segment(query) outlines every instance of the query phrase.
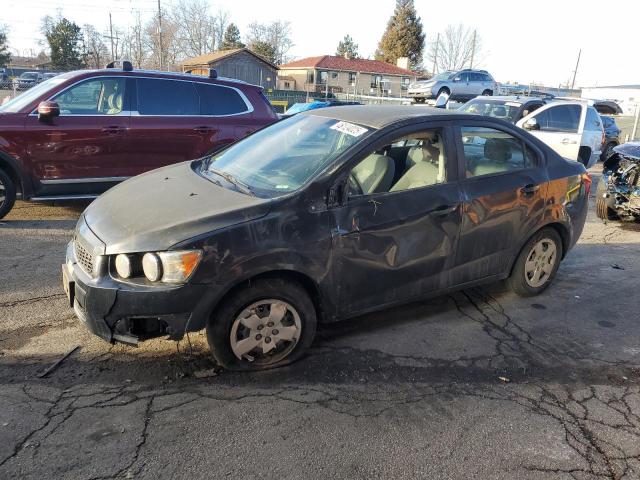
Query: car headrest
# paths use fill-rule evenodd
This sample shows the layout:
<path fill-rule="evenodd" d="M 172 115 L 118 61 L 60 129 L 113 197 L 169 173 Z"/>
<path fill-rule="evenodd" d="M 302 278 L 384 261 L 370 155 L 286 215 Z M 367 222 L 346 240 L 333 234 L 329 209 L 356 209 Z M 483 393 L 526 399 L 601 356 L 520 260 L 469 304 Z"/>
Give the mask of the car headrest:
<path fill-rule="evenodd" d="M 486 140 L 484 147 L 484 157 L 495 162 L 507 162 L 511 157 L 511 146 L 509 142 L 505 139 L 499 138 L 490 138 Z"/>

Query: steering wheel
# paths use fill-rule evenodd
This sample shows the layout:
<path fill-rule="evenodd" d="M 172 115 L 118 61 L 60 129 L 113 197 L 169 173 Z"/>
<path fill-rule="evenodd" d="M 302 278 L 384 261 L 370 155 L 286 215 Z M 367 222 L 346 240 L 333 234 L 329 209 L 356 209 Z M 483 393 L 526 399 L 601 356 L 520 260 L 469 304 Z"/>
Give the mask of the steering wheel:
<path fill-rule="evenodd" d="M 349 176 L 349 193 L 351 193 L 351 191 L 352 187 L 355 191 L 356 189 L 355 195 L 363 195 L 364 191 L 360 183 L 356 177 L 352 172 Z"/>

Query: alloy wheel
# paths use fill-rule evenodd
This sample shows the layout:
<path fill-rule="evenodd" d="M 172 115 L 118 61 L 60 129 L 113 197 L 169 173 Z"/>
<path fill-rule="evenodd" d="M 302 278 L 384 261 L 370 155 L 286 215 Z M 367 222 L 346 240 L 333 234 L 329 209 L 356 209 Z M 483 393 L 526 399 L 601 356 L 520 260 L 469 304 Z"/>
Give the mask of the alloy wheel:
<path fill-rule="evenodd" d="M 556 262 L 557 249 L 554 241 L 548 238 L 543 238 L 536 243 L 528 254 L 524 269 L 525 275 L 525 279 L 528 285 L 533 288 L 537 288 L 545 284 L 551 276 Z"/>
<path fill-rule="evenodd" d="M 287 357 L 295 348 L 301 336 L 301 320 L 298 311 L 288 302 L 277 299 L 266 299 L 255 302 L 243 309 L 233 322 L 230 334 L 230 343 L 232 351 L 238 359 L 265 365 L 276 363 Z"/>

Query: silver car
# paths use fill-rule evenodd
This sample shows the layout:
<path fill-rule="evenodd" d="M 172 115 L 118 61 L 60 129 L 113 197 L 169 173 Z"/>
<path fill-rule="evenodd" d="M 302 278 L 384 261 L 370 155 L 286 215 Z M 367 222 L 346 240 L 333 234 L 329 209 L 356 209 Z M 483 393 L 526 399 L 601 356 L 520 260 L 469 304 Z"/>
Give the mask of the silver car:
<path fill-rule="evenodd" d="M 498 85 L 491 75 L 486 70 L 477 70 L 465 69 L 457 71 L 449 71 L 441 73 L 428 80 L 424 80 L 416 82 L 410 85 L 408 89 L 408 96 L 413 99 L 416 103 L 421 103 L 428 99 L 438 98 L 443 93 L 448 95 L 451 100 L 468 100 L 479 95 L 491 96 L 498 89 Z"/>

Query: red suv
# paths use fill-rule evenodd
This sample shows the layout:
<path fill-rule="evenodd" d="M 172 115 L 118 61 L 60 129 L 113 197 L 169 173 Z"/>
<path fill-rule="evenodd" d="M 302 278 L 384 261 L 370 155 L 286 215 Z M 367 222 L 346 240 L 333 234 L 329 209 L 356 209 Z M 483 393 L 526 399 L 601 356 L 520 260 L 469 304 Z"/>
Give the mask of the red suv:
<path fill-rule="evenodd" d="M 93 198 L 119 182 L 143 172 L 170 164 L 205 156 L 277 120 L 277 115 L 263 94 L 261 87 L 230 79 L 218 78 L 213 69 L 209 77 L 154 71 L 133 71 L 129 62 L 123 62 L 123 68 L 72 72 L 59 75 L 36 86 L 0 107 L 0 219 L 10 211 L 16 198 L 45 201 Z"/>

